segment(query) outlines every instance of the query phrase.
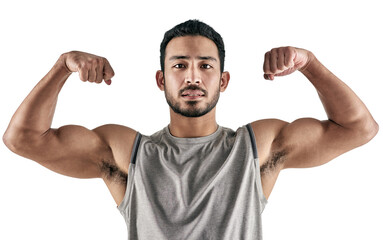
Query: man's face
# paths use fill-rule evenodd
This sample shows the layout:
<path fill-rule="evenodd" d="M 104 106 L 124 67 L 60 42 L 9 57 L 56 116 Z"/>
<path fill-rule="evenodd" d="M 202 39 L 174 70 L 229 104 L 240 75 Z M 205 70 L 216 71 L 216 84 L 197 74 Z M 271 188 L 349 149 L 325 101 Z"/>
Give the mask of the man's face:
<path fill-rule="evenodd" d="M 184 37 L 176 37 L 169 42 L 166 48 L 165 63 L 163 81 L 164 79 L 164 88 L 166 100 L 173 111 L 187 117 L 200 117 L 211 111 L 216 105 L 219 99 L 220 91 L 224 91 L 226 86 L 222 87 L 221 80 L 220 65 L 217 47 L 213 41 L 205 37 L 199 36 L 186 36 Z"/>

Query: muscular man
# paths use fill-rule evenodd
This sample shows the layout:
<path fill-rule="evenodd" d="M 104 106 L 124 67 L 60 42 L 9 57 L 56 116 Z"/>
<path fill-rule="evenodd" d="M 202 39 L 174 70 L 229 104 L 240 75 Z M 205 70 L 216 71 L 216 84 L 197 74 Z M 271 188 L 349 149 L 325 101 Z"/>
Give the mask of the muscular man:
<path fill-rule="evenodd" d="M 128 239 L 262 239 L 261 214 L 281 170 L 288 168 L 302 168 L 319 166 L 350 150 L 366 143 L 376 135 L 378 126 L 366 107 L 350 88 L 323 66 L 310 51 L 292 47 L 275 48 L 265 54 L 264 77 L 269 80 L 298 71 L 304 74 L 316 89 L 328 116 L 328 120 L 322 121 L 310 118 L 298 119 L 290 123 L 276 119 L 259 120 L 240 127 L 235 131 L 218 125 L 216 121 L 216 104 L 220 95 L 228 86 L 230 75 L 224 69 L 225 50 L 221 36 L 209 26 L 196 20 L 189 20 L 166 32 L 161 47 L 161 69 L 156 74 L 157 86 L 163 91 L 170 108 L 170 125 L 150 136 L 145 136 L 128 127 L 109 124 L 90 130 L 84 127 L 71 125 L 53 129 L 51 125 L 59 92 L 71 73 L 78 72 L 82 81 L 111 84 L 114 72 L 106 58 L 82 52 L 73 51 L 61 55 L 55 65 L 30 93 L 15 113 L 3 138 L 5 143 L 13 152 L 33 160 L 58 173 L 79 178 L 103 178 L 127 224 Z"/>

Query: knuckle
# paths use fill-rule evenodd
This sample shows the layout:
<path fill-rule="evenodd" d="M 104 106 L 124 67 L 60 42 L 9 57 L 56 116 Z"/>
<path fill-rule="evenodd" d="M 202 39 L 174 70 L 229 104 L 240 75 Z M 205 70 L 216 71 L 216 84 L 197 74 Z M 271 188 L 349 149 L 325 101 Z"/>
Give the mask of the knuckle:
<path fill-rule="evenodd" d="M 78 54 L 78 51 L 73 50 L 71 51 L 70 51 L 66 53 L 63 54 L 65 55 L 69 55 L 73 56 Z"/>
<path fill-rule="evenodd" d="M 291 47 L 287 47 L 286 51 L 289 56 L 292 56 L 294 54 L 295 50 L 295 48 Z"/>
<path fill-rule="evenodd" d="M 85 67 L 85 63 L 81 61 L 78 61 L 76 58 L 74 61 L 75 65 L 79 68 L 77 69 L 84 69 Z"/>
<path fill-rule="evenodd" d="M 97 65 L 99 61 L 98 62 L 98 58 L 94 58 L 90 59 L 90 64 L 95 65 Z"/>
<path fill-rule="evenodd" d="M 77 64 L 78 64 L 80 68 L 85 69 L 89 68 L 90 65 L 89 62 L 85 61 L 81 61 L 80 63 L 78 60 Z"/>

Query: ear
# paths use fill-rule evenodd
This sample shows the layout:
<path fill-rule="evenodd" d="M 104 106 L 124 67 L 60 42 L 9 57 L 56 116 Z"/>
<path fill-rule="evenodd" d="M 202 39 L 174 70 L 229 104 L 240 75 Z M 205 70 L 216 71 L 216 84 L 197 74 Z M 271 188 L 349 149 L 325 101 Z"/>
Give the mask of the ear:
<path fill-rule="evenodd" d="M 230 80 L 230 76 L 229 72 L 223 72 L 221 76 L 220 92 L 224 92 L 226 89 L 228 85 Z"/>
<path fill-rule="evenodd" d="M 162 71 L 160 70 L 159 69 L 156 73 L 156 81 L 158 88 L 162 91 L 164 91 L 164 75 Z"/>

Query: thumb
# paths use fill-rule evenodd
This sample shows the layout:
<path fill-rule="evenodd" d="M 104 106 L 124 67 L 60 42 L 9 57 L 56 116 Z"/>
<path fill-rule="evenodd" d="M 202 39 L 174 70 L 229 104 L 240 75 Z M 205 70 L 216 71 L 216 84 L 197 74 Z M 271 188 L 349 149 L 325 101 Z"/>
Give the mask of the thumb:
<path fill-rule="evenodd" d="M 104 80 L 107 85 L 111 85 L 112 81 L 111 79 L 107 80 Z"/>
<path fill-rule="evenodd" d="M 273 74 L 264 74 L 264 79 L 269 80 L 274 80 L 274 76 L 276 75 Z"/>
<path fill-rule="evenodd" d="M 109 62 L 106 58 L 105 60 L 103 72 L 103 78 L 106 84 L 109 85 L 110 85 L 112 81 L 111 82 L 111 78 L 115 75 L 114 71 Z"/>

